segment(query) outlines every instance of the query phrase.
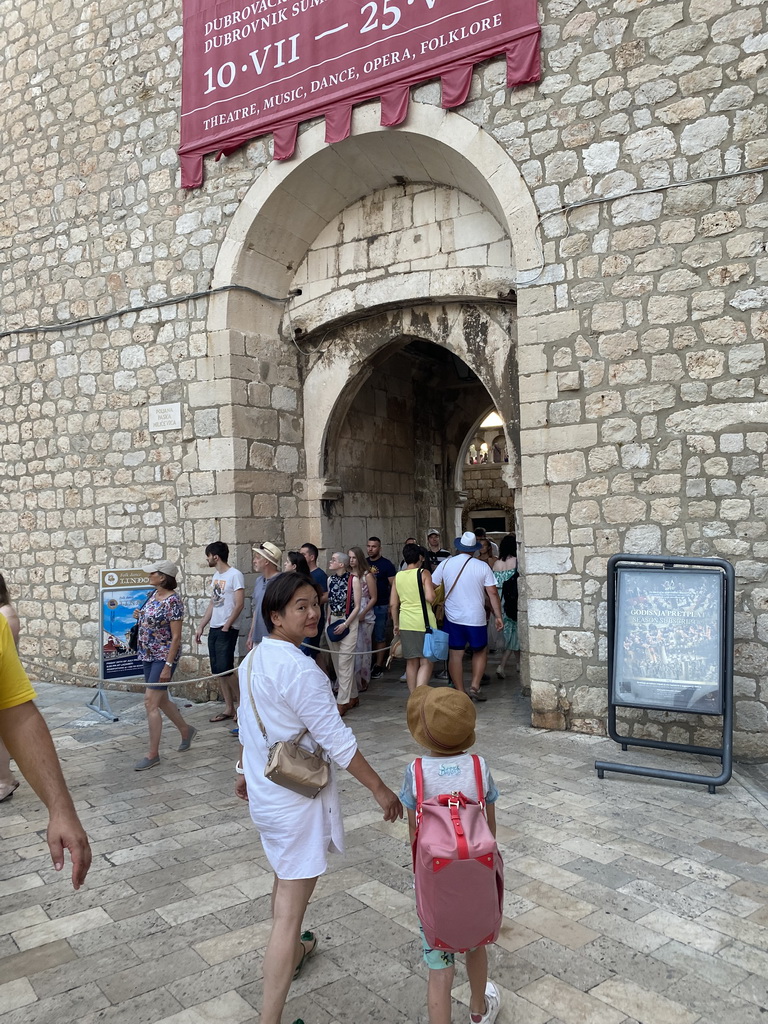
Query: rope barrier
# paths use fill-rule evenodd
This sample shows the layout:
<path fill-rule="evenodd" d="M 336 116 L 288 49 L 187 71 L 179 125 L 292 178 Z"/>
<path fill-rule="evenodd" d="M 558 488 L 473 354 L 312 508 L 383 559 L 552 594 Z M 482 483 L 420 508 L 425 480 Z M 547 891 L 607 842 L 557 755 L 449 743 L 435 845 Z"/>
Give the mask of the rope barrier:
<path fill-rule="evenodd" d="M 103 689 L 109 688 L 103 684 L 116 683 L 135 685 L 142 685 L 143 679 L 139 676 L 108 679 L 72 672 L 65 669 L 55 669 L 33 659 L 23 658 L 25 666 L 32 666 L 39 675 L 41 670 L 48 677 L 67 677 L 83 682 L 90 682 Z M 167 686 L 184 685 L 202 682 L 230 675 L 238 671 L 236 666 L 234 669 L 218 673 L 211 673 L 198 677 L 170 680 Z M 374 652 L 359 652 L 355 651 L 337 652 L 338 657 L 355 657 L 361 653 L 377 653 L 381 651 L 390 651 L 393 645 L 389 645 Z M 328 649 L 304 643 L 300 647 L 307 649 L 331 654 Z"/>

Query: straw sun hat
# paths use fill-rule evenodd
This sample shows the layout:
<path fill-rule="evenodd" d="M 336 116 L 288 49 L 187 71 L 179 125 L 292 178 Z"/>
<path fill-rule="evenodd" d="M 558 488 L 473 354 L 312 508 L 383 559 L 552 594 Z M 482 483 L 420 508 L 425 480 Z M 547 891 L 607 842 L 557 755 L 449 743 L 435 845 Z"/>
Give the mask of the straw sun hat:
<path fill-rule="evenodd" d="M 456 754 L 468 749 L 475 743 L 475 728 L 476 714 L 474 705 L 467 694 L 447 687 L 434 688 L 424 685 L 416 688 L 410 696 L 407 705 L 407 719 L 408 727 L 416 742 L 427 749 L 440 754 Z"/>

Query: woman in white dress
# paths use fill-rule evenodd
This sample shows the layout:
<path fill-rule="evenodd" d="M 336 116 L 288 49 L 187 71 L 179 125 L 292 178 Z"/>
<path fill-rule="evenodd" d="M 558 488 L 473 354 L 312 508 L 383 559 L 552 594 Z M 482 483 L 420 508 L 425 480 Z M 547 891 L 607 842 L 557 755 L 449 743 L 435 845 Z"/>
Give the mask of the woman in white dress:
<path fill-rule="evenodd" d="M 303 639 L 316 634 L 321 613 L 316 587 L 294 572 L 277 577 L 264 596 L 262 612 L 269 634 L 240 665 L 241 702 L 239 716 L 241 751 L 235 795 L 249 802 L 251 817 L 259 831 L 264 850 L 274 872 L 272 896 L 272 928 L 263 963 L 263 996 L 260 1024 L 278 1024 L 291 982 L 317 947 L 315 934 L 302 930 L 303 916 L 319 875 L 326 871 L 328 850 L 343 852 L 343 829 L 339 798 L 333 771 L 328 785 L 313 800 L 277 785 L 263 775 L 269 748 L 255 717 L 257 710 L 270 744 L 295 738 L 306 728 L 308 732 L 300 743 L 310 749 L 318 743 L 330 759 L 369 789 L 388 822 L 402 816 L 402 807 L 396 795 L 388 788 L 358 750 L 355 736 L 339 717 L 327 676 L 299 650 Z"/>

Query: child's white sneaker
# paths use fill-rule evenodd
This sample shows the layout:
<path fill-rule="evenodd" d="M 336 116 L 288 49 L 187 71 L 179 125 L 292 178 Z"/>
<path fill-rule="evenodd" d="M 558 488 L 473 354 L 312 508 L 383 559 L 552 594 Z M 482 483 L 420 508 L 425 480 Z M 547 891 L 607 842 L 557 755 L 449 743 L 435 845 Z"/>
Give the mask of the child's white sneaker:
<path fill-rule="evenodd" d="M 493 982 L 487 981 L 485 989 L 485 1002 L 486 1008 L 485 1013 L 480 1017 L 470 1013 L 470 1024 L 494 1024 L 500 1008 L 501 999 L 499 990 Z"/>

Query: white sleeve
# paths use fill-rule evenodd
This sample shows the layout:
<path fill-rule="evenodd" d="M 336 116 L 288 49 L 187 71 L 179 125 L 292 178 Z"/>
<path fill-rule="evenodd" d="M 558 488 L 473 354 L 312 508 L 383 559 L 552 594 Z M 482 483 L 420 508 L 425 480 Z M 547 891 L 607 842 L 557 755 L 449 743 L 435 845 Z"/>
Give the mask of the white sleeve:
<path fill-rule="evenodd" d="M 232 589 L 234 592 L 245 589 L 244 576 L 239 570 L 235 570 L 235 574 L 232 579 Z"/>

